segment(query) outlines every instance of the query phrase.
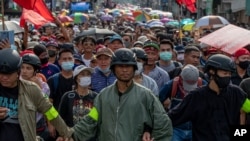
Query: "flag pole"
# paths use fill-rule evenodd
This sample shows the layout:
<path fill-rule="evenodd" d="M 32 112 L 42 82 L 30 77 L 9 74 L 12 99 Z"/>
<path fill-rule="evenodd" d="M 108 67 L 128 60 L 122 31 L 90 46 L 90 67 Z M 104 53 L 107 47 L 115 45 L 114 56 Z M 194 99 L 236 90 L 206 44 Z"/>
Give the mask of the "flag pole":
<path fill-rule="evenodd" d="M 1 0 L 1 7 L 2 11 L 1 9 L 2 17 L 2 30 L 4 31 L 5 30 L 5 26 L 3 25 L 5 25 L 4 18 L 4 0 Z"/>

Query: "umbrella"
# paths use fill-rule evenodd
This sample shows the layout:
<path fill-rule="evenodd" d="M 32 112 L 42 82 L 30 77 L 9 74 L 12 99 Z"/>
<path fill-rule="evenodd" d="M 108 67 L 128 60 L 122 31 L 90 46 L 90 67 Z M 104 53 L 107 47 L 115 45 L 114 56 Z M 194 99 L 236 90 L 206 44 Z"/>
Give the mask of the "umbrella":
<path fill-rule="evenodd" d="M 220 16 L 211 15 L 209 16 L 205 16 L 197 20 L 195 26 L 196 28 L 205 27 L 215 27 L 221 25 L 223 26 L 229 24 L 229 23 L 225 18 Z"/>
<path fill-rule="evenodd" d="M 62 16 L 62 15 L 57 18 L 63 23 L 73 22 L 73 19 L 71 17 L 67 16 Z"/>
<path fill-rule="evenodd" d="M 47 23 L 42 25 L 42 27 L 56 27 L 58 26 L 54 23 L 50 22 Z"/>
<path fill-rule="evenodd" d="M 151 19 L 149 15 L 145 13 L 144 13 L 142 14 L 141 14 L 135 17 L 135 20 L 138 21 L 142 21 L 143 22 L 144 21 L 145 22 L 150 20 Z"/>
<path fill-rule="evenodd" d="M 182 28 L 184 31 L 191 31 L 192 30 L 195 23 L 193 22 L 194 23 L 189 23 L 184 25 Z"/>
<path fill-rule="evenodd" d="M 171 21 L 167 23 L 165 23 L 166 26 L 170 26 L 177 27 L 178 28 L 180 24 L 179 23 L 178 21 Z"/>
<path fill-rule="evenodd" d="M 240 27 L 229 24 L 229 25 L 223 27 L 199 39 L 199 41 L 206 44 L 221 50 L 222 51 L 232 55 L 233 54 L 238 50 L 250 44 L 250 39 L 249 41 L 250 35 L 250 31 L 246 29 L 240 28 Z"/>
<path fill-rule="evenodd" d="M 76 41 L 80 39 L 81 37 L 88 36 L 93 36 L 97 39 L 105 36 L 108 35 L 112 36 L 113 35 L 118 34 L 113 31 L 108 29 L 92 28 L 88 28 L 90 29 L 86 30 L 79 34 L 80 35 L 75 38 Z"/>
<path fill-rule="evenodd" d="M 17 33 L 19 33 L 24 32 L 23 28 L 21 28 L 17 22 L 13 21 L 6 21 L 4 22 L 5 26 L 5 30 L 14 30 L 15 35 Z M 2 22 L 0 22 L 0 30 L 4 30 L 2 28 Z"/>
<path fill-rule="evenodd" d="M 135 21 L 135 18 L 130 16 L 126 16 L 125 19 L 125 20 L 130 21 Z"/>
<path fill-rule="evenodd" d="M 182 19 L 180 22 L 181 26 L 183 26 L 189 23 L 194 23 L 194 20 L 189 18 L 184 18 L 186 19 Z"/>
<path fill-rule="evenodd" d="M 86 14 L 78 12 L 74 13 L 69 16 L 73 19 L 74 19 L 74 23 L 79 24 L 80 23 L 84 23 L 89 20 L 89 16 Z"/>
<path fill-rule="evenodd" d="M 109 15 L 110 14 L 106 14 L 102 16 L 101 15 L 101 20 L 104 21 L 112 21 L 113 20 L 113 16 Z"/>
<path fill-rule="evenodd" d="M 173 20 L 168 18 L 167 18 L 163 18 L 159 20 L 163 23 L 165 23 Z"/>

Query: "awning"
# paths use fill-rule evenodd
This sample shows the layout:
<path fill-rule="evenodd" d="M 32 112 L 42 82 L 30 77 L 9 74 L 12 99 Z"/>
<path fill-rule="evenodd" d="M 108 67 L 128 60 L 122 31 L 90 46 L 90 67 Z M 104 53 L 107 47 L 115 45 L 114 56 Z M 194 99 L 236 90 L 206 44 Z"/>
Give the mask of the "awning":
<path fill-rule="evenodd" d="M 245 3 L 246 5 L 246 0 L 232 0 L 231 5 L 232 12 L 237 12 L 243 10 L 245 10 L 246 6 Z"/>
<path fill-rule="evenodd" d="M 231 24 L 228 25 L 211 33 L 199 39 L 200 42 L 207 44 L 211 46 L 219 49 L 226 53 L 233 54 L 239 49 L 244 47 L 250 44 L 250 31 Z"/>

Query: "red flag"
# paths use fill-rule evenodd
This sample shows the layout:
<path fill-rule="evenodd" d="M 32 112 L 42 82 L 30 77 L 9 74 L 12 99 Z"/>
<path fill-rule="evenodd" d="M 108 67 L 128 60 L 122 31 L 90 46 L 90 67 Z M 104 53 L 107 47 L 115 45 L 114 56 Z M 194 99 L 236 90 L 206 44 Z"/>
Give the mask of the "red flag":
<path fill-rule="evenodd" d="M 176 3 L 180 5 L 184 4 L 183 3 L 182 0 L 176 0 Z"/>
<path fill-rule="evenodd" d="M 54 21 L 54 18 L 50 11 L 48 9 L 43 0 L 36 0 L 36 2 L 33 9 L 29 10 L 25 9 L 23 9 L 22 15 L 20 21 L 20 25 L 22 28 L 25 24 L 25 21 L 28 21 L 32 23 L 37 27 L 39 27 L 46 23 Z"/>
<path fill-rule="evenodd" d="M 14 0 L 14 2 L 18 4 L 20 6 L 27 9 L 33 9 L 35 4 L 37 0 Z"/>
<path fill-rule="evenodd" d="M 196 0 L 185 0 L 185 4 L 187 8 L 191 13 L 195 13 L 196 11 L 196 5 L 195 7 Z"/>
<path fill-rule="evenodd" d="M 191 13 L 195 13 L 196 11 L 197 10 L 195 5 L 196 1 L 197 0 L 176 0 L 176 3 L 180 5 L 185 5 L 187 8 Z"/>

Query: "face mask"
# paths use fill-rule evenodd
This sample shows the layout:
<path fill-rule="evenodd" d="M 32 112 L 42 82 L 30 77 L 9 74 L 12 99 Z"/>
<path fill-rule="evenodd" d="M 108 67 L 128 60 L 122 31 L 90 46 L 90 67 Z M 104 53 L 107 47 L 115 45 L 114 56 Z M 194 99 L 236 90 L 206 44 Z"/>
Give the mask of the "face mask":
<path fill-rule="evenodd" d="M 184 60 L 184 54 L 182 53 L 183 54 L 178 54 L 177 56 L 177 60 Z"/>
<path fill-rule="evenodd" d="M 227 87 L 230 83 L 231 77 L 230 76 L 226 77 L 220 77 L 217 75 L 215 75 L 215 79 L 214 79 L 219 88 L 223 88 L 222 89 Z"/>
<path fill-rule="evenodd" d="M 172 52 L 166 51 L 162 52 L 160 52 L 160 59 L 164 61 L 168 61 L 172 59 Z"/>
<path fill-rule="evenodd" d="M 143 70 L 143 63 L 139 62 L 137 62 L 137 64 L 138 70 L 135 71 L 135 75 L 137 75 L 141 74 L 141 73 Z"/>
<path fill-rule="evenodd" d="M 63 70 L 67 71 L 71 71 L 74 65 L 74 62 L 70 61 L 66 62 L 62 62 L 61 66 Z"/>
<path fill-rule="evenodd" d="M 245 70 L 246 69 L 247 69 L 250 63 L 250 61 L 240 61 L 238 65 L 239 65 L 239 67 Z"/>
<path fill-rule="evenodd" d="M 48 53 L 49 57 L 53 57 L 56 56 L 56 51 L 52 50 L 48 50 Z"/>
<path fill-rule="evenodd" d="M 13 50 L 17 50 L 17 46 L 11 44 L 11 49 Z"/>
<path fill-rule="evenodd" d="M 79 85 L 82 87 L 88 87 L 91 83 L 91 77 L 87 76 L 88 77 L 81 77 L 80 80 Z"/>
<path fill-rule="evenodd" d="M 49 59 L 47 56 L 46 58 L 44 58 L 40 59 L 42 65 L 47 64 Z"/>
<path fill-rule="evenodd" d="M 131 45 L 131 43 L 127 41 L 125 41 L 124 44 L 126 48 L 129 48 Z"/>
<path fill-rule="evenodd" d="M 98 68 L 101 72 L 105 74 L 110 72 L 110 67 L 105 68 L 107 69 L 101 69 L 98 65 Z"/>

